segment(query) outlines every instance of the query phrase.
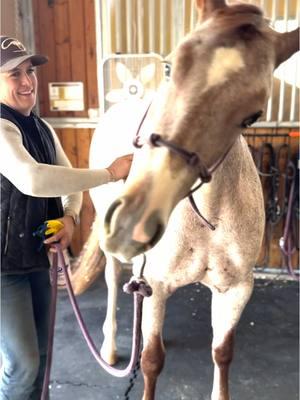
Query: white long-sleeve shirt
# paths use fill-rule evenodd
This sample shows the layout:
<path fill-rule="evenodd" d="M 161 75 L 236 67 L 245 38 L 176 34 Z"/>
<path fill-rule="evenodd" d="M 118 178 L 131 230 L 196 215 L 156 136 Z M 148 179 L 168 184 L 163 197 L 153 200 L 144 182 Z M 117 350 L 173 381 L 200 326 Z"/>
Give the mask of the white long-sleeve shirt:
<path fill-rule="evenodd" d="M 31 156 L 23 145 L 21 132 L 15 124 L 5 119 L 1 119 L 0 128 L 0 173 L 4 175 L 14 186 L 24 194 L 36 197 L 62 197 L 63 206 L 65 215 L 70 215 L 74 217 L 79 215 L 82 202 L 82 194 L 81 192 L 111 181 L 111 176 L 108 170 L 104 169 L 92 169 L 72 168 L 71 164 L 66 155 L 52 127 L 44 121 L 47 125 L 52 133 L 55 145 L 57 165 L 51 165 L 39 163 Z"/>

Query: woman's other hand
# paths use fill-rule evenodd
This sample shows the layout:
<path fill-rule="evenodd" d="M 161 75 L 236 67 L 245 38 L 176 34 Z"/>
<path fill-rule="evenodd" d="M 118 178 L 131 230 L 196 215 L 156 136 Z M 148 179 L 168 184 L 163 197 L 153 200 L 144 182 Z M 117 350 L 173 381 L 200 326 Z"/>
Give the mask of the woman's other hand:
<path fill-rule="evenodd" d="M 53 235 L 45 240 L 44 244 L 50 245 L 55 242 L 59 242 L 63 251 L 65 249 L 70 245 L 73 235 L 75 226 L 74 219 L 70 216 L 67 215 L 61 218 L 58 218 L 59 222 L 60 220 L 64 226 L 63 228 Z M 55 251 L 55 249 L 50 247 L 50 251 Z"/>
<path fill-rule="evenodd" d="M 128 176 L 132 161 L 133 156 L 134 155 L 131 154 L 120 157 L 119 157 L 115 160 L 113 162 L 107 169 L 110 173 L 113 181 L 117 181 L 121 179 L 126 179 L 127 175 Z"/>

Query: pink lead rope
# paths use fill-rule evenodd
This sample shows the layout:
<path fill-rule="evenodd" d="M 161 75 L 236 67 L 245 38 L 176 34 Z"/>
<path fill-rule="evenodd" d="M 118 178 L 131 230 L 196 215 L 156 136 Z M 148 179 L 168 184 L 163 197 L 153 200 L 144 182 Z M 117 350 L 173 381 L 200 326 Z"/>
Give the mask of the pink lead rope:
<path fill-rule="evenodd" d="M 128 366 L 124 369 L 120 370 L 113 367 L 104 361 L 97 349 L 88 331 L 84 322 L 75 297 L 60 244 L 57 243 L 53 245 L 56 249 L 56 253 L 54 253 L 53 262 L 51 267 L 52 271 L 52 288 L 50 314 L 49 334 L 46 367 L 41 398 L 41 400 L 47 400 L 48 398 L 50 375 L 51 370 L 55 321 L 57 297 L 57 272 L 58 268 L 62 268 L 65 276 L 67 289 L 72 306 L 82 333 L 92 354 L 100 366 L 113 376 L 121 378 L 129 375 L 138 361 L 140 352 L 141 334 L 142 306 L 144 297 L 151 296 L 152 290 L 143 277 L 141 272 L 140 278 L 132 277 L 128 283 L 124 285 L 123 291 L 134 294 L 134 307 L 133 330 L 132 346 L 131 357 Z"/>

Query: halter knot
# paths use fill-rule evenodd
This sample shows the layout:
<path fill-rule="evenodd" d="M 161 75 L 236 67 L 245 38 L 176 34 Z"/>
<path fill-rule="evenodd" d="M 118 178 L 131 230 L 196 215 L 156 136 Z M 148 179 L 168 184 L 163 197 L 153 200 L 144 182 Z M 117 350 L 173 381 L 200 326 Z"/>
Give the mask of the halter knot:
<path fill-rule="evenodd" d="M 152 145 L 156 147 L 160 146 L 160 144 L 158 142 L 160 141 L 161 137 L 159 134 L 154 133 L 153 132 L 150 136 L 149 140 Z"/>
<path fill-rule="evenodd" d="M 123 287 L 123 291 L 128 294 L 132 294 L 136 292 L 144 297 L 148 297 L 152 295 L 152 289 L 145 279 L 141 278 L 137 278 L 133 276 L 130 280 L 129 282 L 125 283 Z"/>
<path fill-rule="evenodd" d="M 209 183 L 211 181 L 212 177 L 212 175 L 208 173 L 207 172 L 206 170 L 204 174 L 200 174 L 201 180 L 204 183 Z"/>

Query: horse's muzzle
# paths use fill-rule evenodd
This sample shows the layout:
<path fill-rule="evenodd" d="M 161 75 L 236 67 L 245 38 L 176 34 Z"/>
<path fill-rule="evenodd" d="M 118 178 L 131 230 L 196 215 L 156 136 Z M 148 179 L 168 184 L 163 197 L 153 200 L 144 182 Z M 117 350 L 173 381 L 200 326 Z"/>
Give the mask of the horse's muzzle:
<path fill-rule="evenodd" d="M 165 226 L 160 217 L 159 210 L 152 210 L 151 213 L 145 213 L 145 205 L 143 201 L 138 205 L 131 202 L 129 197 L 123 197 L 113 202 L 106 213 L 104 221 L 104 236 L 102 240 L 103 249 L 113 254 L 122 261 L 129 261 L 134 257 L 151 249 L 159 240 L 165 231 Z"/>

